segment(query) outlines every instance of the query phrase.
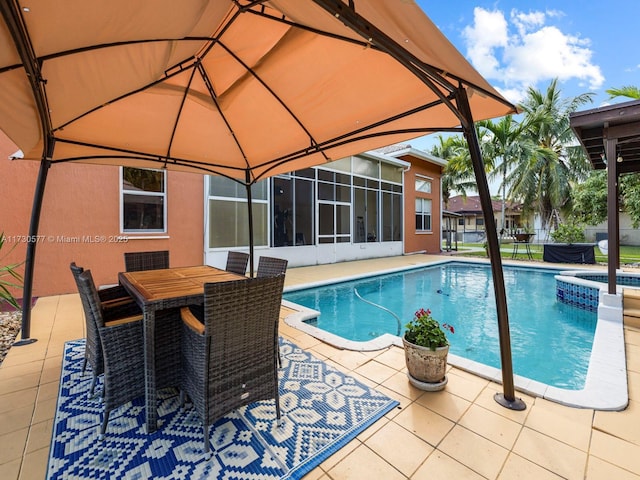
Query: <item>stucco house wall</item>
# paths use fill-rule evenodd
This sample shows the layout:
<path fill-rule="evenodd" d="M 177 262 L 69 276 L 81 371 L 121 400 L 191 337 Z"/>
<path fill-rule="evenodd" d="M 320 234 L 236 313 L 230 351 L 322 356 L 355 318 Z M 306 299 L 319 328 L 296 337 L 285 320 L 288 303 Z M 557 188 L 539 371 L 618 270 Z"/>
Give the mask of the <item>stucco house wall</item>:
<path fill-rule="evenodd" d="M 33 293 L 35 297 L 76 292 L 76 287 L 69 269 L 71 261 L 91 270 L 98 286 L 117 283 L 117 273 L 124 270 L 123 254 L 128 251 L 169 250 L 171 266 L 193 265 L 205 263 L 224 268 L 227 250 L 210 254 L 205 247 L 205 179 L 204 175 L 167 171 L 166 200 L 167 204 L 166 233 L 123 234 L 120 223 L 121 180 L 119 167 L 69 163 L 50 167 L 45 191 L 36 248 Z M 408 146 L 396 146 L 388 156 L 404 161 L 403 236 L 403 241 L 387 241 L 261 248 L 256 250 L 256 256 L 271 255 L 289 259 L 290 266 L 315 264 L 422 252 L 437 253 L 441 251 L 441 192 L 440 178 L 445 162 Z M 15 247 L 2 261 L 6 263 L 19 263 L 25 259 L 33 198 L 40 162 L 7 159 L 13 147 L 0 137 L 0 174 L 3 202 L 0 211 L 0 232 L 4 231 L 8 242 L 0 255 Z M 431 228 L 426 231 L 416 231 L 415 198 L 426 198 L 432 201 Z M 417 177 L 430 179 L 431 192 L 416 192 L 415 183 Z M 22 290 L 13 291 L 18 298 L 22 296 Z"/>
<path fill-rule="evenodd" d="M 97 285 L 117 283 L 117 273 L 124 270 L 123 252 L 128 251 L 169 250 L 171 266 L 202 264 L 203 257 L 203 177 L 197 174 L 167 172 L 167 234 L 127 234 L 124 242 L 120 228 L 120 180 L 119 167 L 78 164 L 59 164 L 50 168 L 44 195 L 36 251 L 33 290 L 34 297 L 77 292 L 69 267 L 71 261 L 91 270 Z M 19 160 L 10 161 L 5 157 L 0 159 L 0 176 L 2 184 L 2 207 L 0 211 L 0 231 L 4 231 L 6 238 L 4 253 L 15 246 L 10 255 L 3 259 L 3 263 L 18 263 L 25 259 L 33 197 L 39 168 L 39 162 Z M 20 290 L 15 296 L 23 296 Z"/>

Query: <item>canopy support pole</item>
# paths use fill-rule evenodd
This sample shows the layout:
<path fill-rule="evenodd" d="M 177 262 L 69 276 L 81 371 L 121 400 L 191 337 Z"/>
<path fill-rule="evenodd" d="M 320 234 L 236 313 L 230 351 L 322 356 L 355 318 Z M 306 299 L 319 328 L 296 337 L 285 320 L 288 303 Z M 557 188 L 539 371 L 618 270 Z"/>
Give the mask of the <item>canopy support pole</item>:
<path fill-rule="evenodd" d="M 17 346 L 33 343 L 36 339 L 30 339 L 30 329 L 33 276 L 37 238 L 42 203 L 48 170 L 51 164 L 55 142 L 52 133 L 52 128 L 44 85 L 47 81 L 42 77 L 41 65 L 31 44 L 27 29 L 22 17 L 18 2 L 0 2 L 0 13 L 4 19 L 13 40 L 33 93 L 35 105 L 42 130 L 43 150 L 39 173 L 35 192 L 30 224 L 29 239 L 27 246 L 23 292 L 21 340 L 12 345 Z"/>
<path fill-rule="evenodd" d="M 522 399 L 515 397 L 507 303 L 498 236 L 489 189 L 480 148 L 466 91 L 461 85 L 456 94 L 458 107 L 465 120 L 462 125 L 464 134 L 467 141 L 475 175 L 479 195 L 486 227 L 486 235 L 495 293 L 498 323 L 502 373 L 503 393 L 497 392 L 494 396 L 495 401 L 502 406 L 514 410 L 523 410 L 527 407 Z"/>
<path fill-rule="evenodd" d="M 252 202 L 251 181 L 251 177 L 250 172 L 247 168 L 245 182 L 247 197 L 248 218 L 249 236 L 249 251 L 250 277 L 254 277 L 254 252 L 253 219 Z"/>
<path fill-rule="evenodd" d="M 613 295 L 617 295 L 617 271 L 620 267 L 619 254 L 619 219 L 618 180 L 619 180 L 616 149 L 617 149 L 617 139 L 610 135 L 610 129 L 606 122 L 603 131 L 606 157 L 607 161 L 607 182 L 608 200 L 607 204 L 608 216 L 607 228 L 608 236 L 608 257 L 607 261 L 608 279 L 608 294 Z"/>
<path fill-rule="evenodd" d="M 22 309 L 21 339 L 13 344 L 13 346 L 20 346 L 35 343 L 37 339 L 30 338 L 31 308 L 32 300 L 33 275 L 34 273 L 36 248 L 39 228 L 39 224 L 44 193 L 48 171 L 50 167 L 50 161 L 44 158 L 41 161 L 35 190 L 31 216 L 26 254 L 23 290 Z"/>

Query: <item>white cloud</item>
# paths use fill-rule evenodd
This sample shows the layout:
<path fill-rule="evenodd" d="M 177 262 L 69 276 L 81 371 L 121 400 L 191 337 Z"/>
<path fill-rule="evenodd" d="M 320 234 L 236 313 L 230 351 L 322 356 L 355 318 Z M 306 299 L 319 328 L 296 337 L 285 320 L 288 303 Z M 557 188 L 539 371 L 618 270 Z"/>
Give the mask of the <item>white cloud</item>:
<path fill-rule="evenodd" d="M 502 88 L 496 85 L 496 88 L 501 95 L 506 99 L 515 104 L 522 102 L 525 98 L 525 89 L 520 87 L 516 88 Z"/>
<path fill-rule="evenodd" d="M 598 67 L 590 63 L 591 52 L 578 37 L 569 36 L 562 33 L 557 27 L 546 26 L 525 35 L 519 38 L 519 43 L 510 45 L 504 52 L 505 72 L 509 80 L 524 84 L 528 83 L 535 84 L 540 81 L 556 77 L 562 80 L 577 78 L 588 82 L 590 88 L 596 89 L 600 87 L 604 79 Z"/>
<path fill-rule="evenodd" d="M 536 12 L 524 13 L 514 10 L 511 14 L 511 18 L 520 35 L 524 35 L 529 29 L 544 25 L 545 21 L 545 12 Z"/>
<path fill-rule="evenodd" d="M 563 13 L 556 11 L 535 11 L 526 13 L 516 10 L 511 11 L 508 22 L 503 12 L 498 10 L 489 11 L 477 6 L 474 10 L 474 24 L 464 28 L 463 35 L 467 48 L 467 55 L 472 63 L 486 79 L 500 82 L 502 93 L 513 102 L 520 100 L 527 87 L 556 78 L 565 81 L 573 79 L 592 90 L 600 88 L 605 80 L 599 67 L 591 62 L 592 52 L 589 40 L 562 32 L 558 27 L 548 24 L 550 19 L 562 17 Z"/>
<path fill-rule="evenodd" d="M 495 55 L 496 48 L 506 48 L 509 42 L 508 37 L 508 26 L 503 14 L 496 11 L 490 12 L 481 8 L 474 8 L 474 25 L 466 27 L 463 32 L 463 36 L 467 44 L 467 54 L 471 60 L 472 64 L 477 68 L 482 75 L 488 78 L 493 78 L 500 74 L 500 64 Z"/>

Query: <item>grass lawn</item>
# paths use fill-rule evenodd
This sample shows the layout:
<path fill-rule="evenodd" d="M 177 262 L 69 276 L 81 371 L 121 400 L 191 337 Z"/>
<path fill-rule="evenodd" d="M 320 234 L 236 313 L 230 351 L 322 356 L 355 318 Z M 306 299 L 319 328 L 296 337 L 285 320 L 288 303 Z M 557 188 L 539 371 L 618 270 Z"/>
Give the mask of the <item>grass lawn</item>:
<path fill-rule="evenodd" d="M 640 263 L 640 246 L 620 246 L 620 264 L 624 265 Z M 459 255 L 477 257 L 486 257 L 483 244 L 479 243 L 469 243 L 465 244 L 458 244 L 458 249 Z M 534 261 L 543 261 L 543 245 L 532 243 L 529 247 Z M 501 246 L 501 257 L 506 260 L 511 260 L 513 248 L 512 242 L 503 242 Z M 595 258 L 597 263 L 607 264 L 607 256 L 601 254 L 599 248 L 595 247 Z M 527 259 L 524 249 L 520 249 L 516 259 Z M 479 251 L 476 249 L 483 249 Z M 464 250 L 470 250 L 467 252 Z"/>

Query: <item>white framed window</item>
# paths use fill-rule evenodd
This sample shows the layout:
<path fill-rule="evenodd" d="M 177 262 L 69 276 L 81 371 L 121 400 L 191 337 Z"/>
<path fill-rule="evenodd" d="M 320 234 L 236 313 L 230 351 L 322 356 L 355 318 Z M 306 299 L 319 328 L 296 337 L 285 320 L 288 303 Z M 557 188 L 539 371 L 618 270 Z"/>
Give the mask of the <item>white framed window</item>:
<path fill-rule="evenodd" d="M 120 167 L 121 231 L 125 233 L 167 233 L 167 199 L 166 184 L 167 174 L 165 170 L 143 169 L 128 167 Z"/>
<path fill-rule="evenodd" d="M 350 231 L 351 207 L 350 203 L 328 202 L 318 202 L 318 243 L 322 244 L 333 243 L 349 243 L 351 239 Z"/>
<path fill-rule="evenodd" d="M 416 175 L 415 180 L 415 191 L 418 192 L 431 194 L 432 190 L 432 180 L 430 177 L 426 177 L 418 175 Z"/>
<path fill-rule="evenodd" d="M 416 198 L 416 231 L 431 231 L 432 203 L 431 199 Z"/>

